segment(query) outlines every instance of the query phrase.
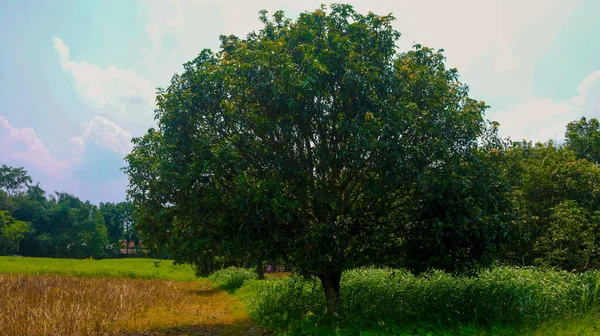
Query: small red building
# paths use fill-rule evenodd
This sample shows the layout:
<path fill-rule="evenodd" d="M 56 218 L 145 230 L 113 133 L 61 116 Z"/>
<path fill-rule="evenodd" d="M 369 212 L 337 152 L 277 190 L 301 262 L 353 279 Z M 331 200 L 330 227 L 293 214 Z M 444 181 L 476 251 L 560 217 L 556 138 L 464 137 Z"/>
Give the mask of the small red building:
<path fill-rule="evenodd" d="M 134 243 L 136 242 L 132 241 L 122 240 L 120 242 L 120 254 L 123 255 L 133 255 L 138 253 L 139 252 L 144 253 L 148 253 L 148 252 L 145 246 L 140 242 L 139 246 Z"/>

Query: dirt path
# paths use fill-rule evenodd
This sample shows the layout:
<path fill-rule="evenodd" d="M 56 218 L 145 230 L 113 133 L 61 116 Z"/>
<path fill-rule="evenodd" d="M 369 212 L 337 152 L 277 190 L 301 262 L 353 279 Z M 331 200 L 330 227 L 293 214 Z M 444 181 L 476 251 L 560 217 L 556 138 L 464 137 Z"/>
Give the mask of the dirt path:
<path fill-rule="evenodd" d="M 170 328 L 159 331 L 139 333 L 134 333 L 126 334 L 124 335 L 131 336 L 200 336 L 215 336 L 228 335 L 235 336 L 233 335 L 246 336 L 259 336 L 264 335 L 263 331 L 249 325 L 246 329 L 242 329 L 235 331 L 233 331 L 227 328 L 210 328 L 199 326 L 192 326 L 190 327 L 186 327 Z"/>
<path fill-rule="evenodd" d="M 182 301 L 174 306 L 161 306 L 149 308 L 145 313 L 128 322 L 126 329 L 134 332 L 128 335 L 135 336 L 151 336 L 174 335 L 205 336 L 228 335 L 256 336 L 261 335 L 263 331 L 251 325 L 243 304 L 238 298 L 224 291 L 212 289 L 209 283 L 192 282 L 190 283 L 180 283 L 180 289 L 187 295 Z"/>

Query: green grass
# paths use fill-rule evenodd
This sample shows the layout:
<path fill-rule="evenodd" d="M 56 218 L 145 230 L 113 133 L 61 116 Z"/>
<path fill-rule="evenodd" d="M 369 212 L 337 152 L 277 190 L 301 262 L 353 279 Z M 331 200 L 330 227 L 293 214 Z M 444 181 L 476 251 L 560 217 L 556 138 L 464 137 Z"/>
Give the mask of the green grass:
<path fill-rule="evenodd" d="M 477 278 L 457 277 L 441 272 L 432 272 L 423 276 L 415 276 L 402 270 L 364 268 L 345 272 L 342 279 L 342 297 L 345 314 L 343 318 L 334 320 L 326 318 L 323 292 L 319 282 L 298 278 L 272 279 L 264 281 L 249 280 L 237 293 L 247 303 L 249 315 L 255 322 L 264 327 L 288 332 L 293 335 L 428 335 L 563 335 L 567 334 L 580 335 L 598 334 L 600 305 L 600 271 L 577 274 L 549 270 L 502 267 L 481 272 Z"/>
<path fill-rule="evenodd" d="M 129 258 L 123 259 L 105 259 L 101 260 L 85 259 L 34 258 L 28 257 L 0 257 L 0 273 L 9 274 L 53 274 L 78 277 L 117 278 L 128 278 L 155 279 L 179 281 L 194 281 L 198 280 L 192 267 L 188 265 L 173 265 L 172 261 L 168 260 L 146 259 Z"/>
<path fill-rule="evenodd" d="M 454 277 L 442 272 L 432 272 L 423 276 L 415 276 L 403 270 L 363 268 L 345 272 L 342 279 L 342 297 L 345 313 L 344 318 L 331 320 L 325 316 L 324 296 L 319 281 L 307 280 L 297 277 L 272 278 L 257 281 L 253 270 L 227 269 L 214 273 L 210 279 L 223 288 L 233 290 L 241 286 L 236 295 L 244 300 L 254 323 L 269 329 L 277 330 L 279 335 L 514 335 L 600 335 L 600 271 L 577 274 L 552 270 L 500 267 L 481 272 L 477 278 Z M 193 268 L 187 265 L 174 266 L 172 261 L 149 259 L 124 259 L 86 260 L 18 257 L 0 257 L 0 273 L 17 274 L 54 274 L 79 277 L 156 279 L 180 281 L 197 281 Z"/>
<path fill-rule="evenodd" d="M 257 279 L 257 274 L 252 270 L 243 268 L 233 267 L 229 267 L 224 269 L 216 271 L 209 276 L 209 280 L 218 286 L 219 288 L 230 291 L 234 291 L 242 287 L 243 283 L 248 280 Z"/>
<path fill-rule="evenodd" d="M 582 315 L 572 317 L 568 317 L 560 319 L 555 319 L 541 324 L 525 332 L 530 335 L 541 336 L 552 336 L 575 335 L 600 335 L 600 312 L 596 311 L 592 311 Z"/>

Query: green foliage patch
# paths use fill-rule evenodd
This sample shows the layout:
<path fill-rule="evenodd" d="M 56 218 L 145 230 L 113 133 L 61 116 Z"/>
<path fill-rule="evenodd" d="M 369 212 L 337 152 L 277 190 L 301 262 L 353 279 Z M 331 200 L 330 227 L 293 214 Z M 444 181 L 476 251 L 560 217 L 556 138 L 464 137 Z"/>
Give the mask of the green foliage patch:
<path fill-rule="evenodd" d="M 420 276 L 415 276 L 404 270 L 361 268 L 345 272 L 342 277 L 341 290 L 344 315 L 338 320 L 332 321 L 325 316 L 325 299 L 320 282 L 294 277 L 261 281 L 249 281 L 237 292 L 247 302 L 249 314 L 258 325 L 295 334 L 333 334 L 337 335 L 354 334 L 369 335 L 381 332 L 398 335 L 409 334 L 479 334 L 483 333 L 500 334 L 512 334 L 530 329 L 544 322 L 576 316 L 583 316 L 597 310 L 598 304 L 598 293 L 600 286 L 600 272 L 588 272 L 580 274 L 542 269 L 521 269 L 509 267 L 499 267 L 480 272 L 477 277 L 453 276 L 440 271 L 429 272 Z"/>
<path fill-rule="evenodd" d="M 257 274 L 252 270 L 236 267 L 229 267 L 224 269 L 216 271 L 209 276 L 209 280 L 221 288 L 227 290 L 236 290 L 240 288 L 247 280 L 257 279 Z"/>
<path fill-rule="evenodd" d="M 0 256 L 0 273 L 9 274 L 55 274 L 67 276 L 86 277 L 94 277 L 154 279 L 177 281 L 193 281 L 198 280 L 192 267 L 188 265 L 174 265 L 171 260 L 142 259 L 133 258 L 121 259 L 105 259 L 101 260 L 85 259 L 34 258 L 26 257 L 4 257 Z"/>

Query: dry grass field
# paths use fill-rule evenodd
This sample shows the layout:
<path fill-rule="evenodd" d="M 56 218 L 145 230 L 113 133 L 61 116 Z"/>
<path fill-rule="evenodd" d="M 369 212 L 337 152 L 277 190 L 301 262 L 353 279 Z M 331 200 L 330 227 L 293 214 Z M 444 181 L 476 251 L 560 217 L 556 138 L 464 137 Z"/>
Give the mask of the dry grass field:
<path fill-rule="evenodd" d="M 249 326 L 248 318 L 241 302 L 236 298 L 224 292 L 211 290 L 206 282 L 178 282 L 159 280 L 97 278 L 79 278 L 54 275 L 18 275 L 0 274 L 0 335 L 63 335 L 222 335 L 240 335 L 256 333 Z"/>

